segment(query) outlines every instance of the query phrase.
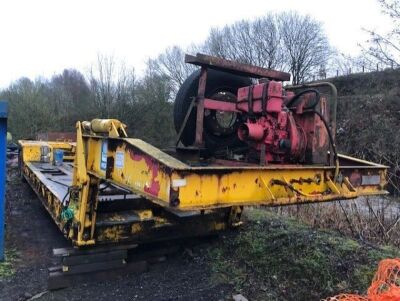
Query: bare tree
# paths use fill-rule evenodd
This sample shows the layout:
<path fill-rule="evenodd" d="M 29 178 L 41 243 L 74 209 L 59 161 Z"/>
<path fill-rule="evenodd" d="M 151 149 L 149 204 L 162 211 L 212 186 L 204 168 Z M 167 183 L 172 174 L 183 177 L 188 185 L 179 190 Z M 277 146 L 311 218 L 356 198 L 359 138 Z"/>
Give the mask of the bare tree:
<path fill-rule="evenodd" d="M 276 17 L 272 15 L 266 15 L 268 16 L 258 19 L 256 19 L 253 24 L 254 45 L 255 49 L 254 51 L 256 59 L 255 65 L 258 65 L 273 69 L 280 69 L 284 68 L 284 52 L 282 48 L 281 41 L 281 36 L 276 23 Z"/>
<path fill-rule="evenodd" d="M 136 101 L 132 115 L 128 123 L 134 135 L 140 137 L 145 137 L 147 141 L 156 145 L 164 147 L 174 140 L 175 131 L 173 127 L 172 112 L 173 105 L 170 100 L 173 93 L 170 79 L 165 75 L 159 73 L 159 67 L 154 60 L 149 60 L 144 74 L 136 83 Z"/>
<path fill-rule="evenodd" d="M 89 75 L 89 80 L 92 93 L 94 97 L 94 101 L 100 112 L 103 117 L 110 117 L 111 104 L 112 104 L 114 96 L 113 85 L 113 79 L 115 75 L 115 65 L 114 58 L 105 56 L 99 54 L 97 57 L 97 64 L 91 67 Z"/>
<path fill-rule="evenodd" d="M 329 62 L 330 76 L 342 75 L 346 75 L 354 73 L 370 72 L 376 70 L 376 60 L 375 60 L 368 56 L 362 55 L 353 56 L 342 53 L 336 53 L 332 57 L 331 61 Z"/>
<path fill-rule="evenodd" d="M 72 69 L 65 69 L 62 73 L 53 76 L 47 85 L 48 91 L 48 96 L 55 115 L 58 119 L 56 124 L 63 129 L 74 129 L 74 125 L 80 116 L 84 116 L 93 111 L 90 101 L 90 90 L 84 76 L 78 70 Z"/>
<path fill-rule="evenodd" d="M 0 98 L 5 98 L 10 101 L 9 114 L 9 129 L 15 138 L 34 138 L 38 132 L 47 131 L 72 131 L 77 120 L 89 120 L 93 118 L 117 118 L 128 125 L 128 131 L 131 136 L 141 138 L 156 145 L 165 147 L 169 141 L 174 141 L 175 132 L 173 127 L 172 116 L 171 88 L 170 81 L 166 76 L 159 75 L 153 64 L 149 63 L 144 73 L 140 78 L 136 78 L 132 69 L 110 57 L 99 56 L 96 64 L 93 65 L 86 80 L 79 71 L 69 69 L 55 75 L 50 79 L 42 78 L 32 81 L 27 78 L 22 78 L 5 89 L 0 90 Z"/>
<path fill-rule="evenodd" d="M 112 56 L 106 56 L 98 55 L 97 64 L 90 69 L 89 76 L 89 81 L 92 94 L 94 98 L 94 102 L 98 108 L 102 117 L 112 117 L 118 107 L 122 107 L 128 103 L 133 101 L 134 97 L 134 91 L 135 77 L 133 69 L 128 70 L 123 62 L 117 64 L 115 60 Z M 121 112 L 124 112 L 123 108 Z"/>
<path fill-rule="evenodd" d="M 227 25 L 221 29 L 215 28 L 211 29 L 209 35 L 204 44 L 203 48 L 207 53 L 224 58 L 238 61 L 244 63 L 256 65 L 268 68 L 282 68 L 283 62 L 283 54 L 280 42 L 280 36 L 277 25 L 275 15 L 270 14 L 252 21 L 245 20 L 239 21 L 231 25 Z"/>
<path fill-rule="evenodd" d="M 387 33 L 382 34 L 372 30 L 365 30 L 370 34 L 370 38 L 367 42 L 368 46 L 363 48 L 364 54 L 374 59 L 384 67 L 400 67 L 400 0 L 378 0 L 381 6 L 383 14 L 391 18 L 393 28 Z"/>
<path fill-rule="evenodd" d="M 279 69 L 283 68 L 283 52 L 280 41 L 276 20 L 274 15 L 270 14 L 266 16 L 252 21 L 242 20 L 231 25 L 227 25 L 221 29 L 217 28 L 212 28 L 207 39 L 200 45 L 192 45 L 186 49 L 176 46 L 168 48 L 160 55 L 155 59 L 151 61 L 152 69 L 161 76 L 166 76 L 170 81 L 172 93 L 170 97 L 174 96 L 184 81 L 198 67 L 184 63 L 184 53 L 190 53 L 203 52 L 220 57 L 234 60 L 245 63 L 271 68 L 275 68 Z"/>
<path fill-rule="evenodd" d="M 242 20 L 220 28 L 212 28 L 205 42 L 196 49 L 209 54 L 228 59 L 272 69 L 278 69 L 291 72 L 295 84 L 312 78 L 316 76 L 326 76 L 326 64 L 331 52 L 328 41 L 320 23 L 314 20 L 309 16 L 304 16 L 291 12 L 292 13 L 271 14 L 252 20 Z M 175 93 L 188 75 L 194 70 L 192 66 L 184 64 L 184 50 L 176 46 L 169 48 L 154 61 L 160 75 L 165 75 L 172 81 L 173 89 Z"/>
<path fill-rule="evenodd" d="M 177 45 L 172 47 L 168 48 L 154 60 L 150 60 L 148 63 L 148 70 L 152 70 L 161 76 L 166 76 L 170 80 L 172 92 L 176 93 L 179 88 L 185 80 L 196 68 L 195 66 L 189 64 L 185 64 L 184 60 L 185 52 L 187 52 Z M 188 49 L 189 53 L 191 51 Z"/>
<path fill-rule="evenodd" d="M 312 75 L 317 74 L 321 67 L 326 65 L 331 52 L 328 40 L 323 30 L 320 22 L 318 22 L 307 15 L 303 16 L 295 12 L 289 12 L 287 13 L 283 13 L 278 16 L 279 31 L 282 39 L 282 45 L 284 48 L 289 71 L 292 73 L 292 80 L 293 84 L 297 84 L 312 79 Z"/>

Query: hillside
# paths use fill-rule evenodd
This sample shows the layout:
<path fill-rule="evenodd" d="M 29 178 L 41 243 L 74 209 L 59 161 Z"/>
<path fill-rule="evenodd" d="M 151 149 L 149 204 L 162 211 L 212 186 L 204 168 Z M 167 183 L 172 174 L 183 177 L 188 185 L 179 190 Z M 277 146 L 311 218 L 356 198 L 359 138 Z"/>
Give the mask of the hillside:
<path fill-rule="evenodd" d="M 355 74 L 329 79 L 329 81 L 336 85 L 338 92 L 337 137 L 337 143 L 340 151 L 351 155 L 386 164 L 392 167 L 391 172 L 391 181 L 399 185 L 398 177 L 400 160 L 400 135 L 396 134 L 400 132 L 400 70 L 384 70 L 386 71 L 360 74 Z"/>
<path fill-rule="evenodd" d="M 329 79 L 327 80 L 333 83 L 337 87 L 339 96 L 363 95 L 368 94 L 370 95 L 381 94 L 384 92 L 392 92 L 397 91 L 400 86 L 399 78 L 400 78 L 400 69 L 388 69 L 388 70 L 376 72 L 351 74 L 346 76 L 342 76 Z"/>

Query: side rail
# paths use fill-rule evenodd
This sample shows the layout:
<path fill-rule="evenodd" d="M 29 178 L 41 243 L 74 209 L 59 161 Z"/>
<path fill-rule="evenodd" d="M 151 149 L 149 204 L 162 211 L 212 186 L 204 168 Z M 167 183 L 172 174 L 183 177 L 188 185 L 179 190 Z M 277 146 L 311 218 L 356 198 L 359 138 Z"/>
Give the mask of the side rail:
<path fill-rule="evenodd" d="M 346 163 L 340 164 L 337 178 L 335 166 L 299 165 L 270 165 L 266 166 L 240 165 L 227 162 L 223 164 L 193 167 L 184 163 L 139 139 L 119 138 L 111 138 L 96 136 L 84 136 L 83 141 L 86 151 L 85 172 L 97 178 L 113 182 L 155 202 L 161 205 L 181 210 L 196 210 L 223 207 L 249 205 L 283 205 L 354 198 L 361 195 L 373 195 L 386 194 L 386 166 L 381 165 L 340 155 L 338 159 Z"/>
<path fill-rule="evenodd" d="M 35 191 L 48 211 L 64 234 L 78 246 L 94 245 L 100 242 L 104 243 L 131 240 L 137 237 L 150 237 L 150 234 L 143 232 L 146 224 L 151 224 L 150 231 L 156 231 L 164 226 L 169 229 L 178 216 L 182 216 L 173 235 L 187 231 L 189 235 L 199 231 L 203 233 L 225 228 L 229 224 L 234 224 L 240 217 L 241 208 L 245 205 L 282 205 L 350 199 L 363 195 L 373 195 L 386 194 L 386 166 L 340 155 L 340 168 L 337 178 L 334 166 L 300 165 L 274 165 L 260 166 L 231 161 L 212 162 L 205 166 L 199 163 L 190 165 L 139 139 L 121 138 L 126 136 L 123 125 L 111 120 L 99 124 L 98 128 L 77 123 L 77 144 L 55 142 L 21 141 L 21 169 L 24 176 Z M 131 211 L 125 215 L 114 212 L 101 214 L 99 200 L 102 190 L 109 183 L 138 196 L 132 201 L 138 206 L 136 211 Z M 54 164 L 56 149 L 64 150 L 64 161 L 71 161 L 61 166 Z M 148 203 L 164 210 L 161 215 L 154 216 Z M 202 225 L 203 229 L 194 229 L 195 225 Z M 174 219 L 169 219 L 170 214 L 174 215 Z M 194 217 L 187 221 L 188 216 Z"/>
<path fill-rule="evenodd" d="M 76 144 L 73 142 L 58 142 L 42 141 L 22 140 L 17 141 L 21 147 L 20 152 L 20 163 L 33 162 L 46 162 L 50 163 L 54 161 L 54 156 L 55 150 L 63 150 L 63 161 L 73 161 L 75 157 L 75 148 Z"/>

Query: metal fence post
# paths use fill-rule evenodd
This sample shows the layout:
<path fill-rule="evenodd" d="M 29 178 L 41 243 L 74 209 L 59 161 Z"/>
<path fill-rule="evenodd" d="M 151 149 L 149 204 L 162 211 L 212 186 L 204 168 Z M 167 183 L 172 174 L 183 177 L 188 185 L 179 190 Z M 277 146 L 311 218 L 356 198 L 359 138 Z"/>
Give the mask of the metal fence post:
<path fill-rule="evenodd" d="M 0 101 L 0 261 L 4 261 L 5 255 L 4 257 L 5 223 L 5 197 L 6 167 L 6 158 L 7 136 L 7 127 L 8 107 L 8 103 L 5 101 Z"/>

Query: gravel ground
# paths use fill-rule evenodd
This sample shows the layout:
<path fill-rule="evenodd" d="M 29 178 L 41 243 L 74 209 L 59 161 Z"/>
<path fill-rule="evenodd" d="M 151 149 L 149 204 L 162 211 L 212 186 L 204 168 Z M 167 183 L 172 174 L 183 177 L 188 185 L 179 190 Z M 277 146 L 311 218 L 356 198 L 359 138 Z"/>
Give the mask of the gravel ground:
<path fill-rule="evenodd" d="M 190 252 L 180 252 L 168 258 L 165 262 L 151 265 L 148 271 L 139 275 L 127 275 L 99 282 L 89 280 L 70 288 L 44 293 L 38 300 L 80 300 L 90 298 L 97 300 L 191 300 L 229 300 L 233 294 L 230 285 L 215 285 L 211 280 L 211 269 L 205 255 L 207 251 L 207 245 L 198 245 Z M 47 268 L 55 264 L 56 260 L 52 256 L 52 248 L 65 247 L 69 245 L 51 219 L 28 185 L 20 180 L 14 171 L 13 173 L 9 174 L 7 186 L 7 202 L 6 249 L 16 254 L 16 260 L 14 264 L 15 272 L 12 276 L 0 279 L 0 300 L 27 300 L 35 295 L 46 291 L 47 279 Z"/>

